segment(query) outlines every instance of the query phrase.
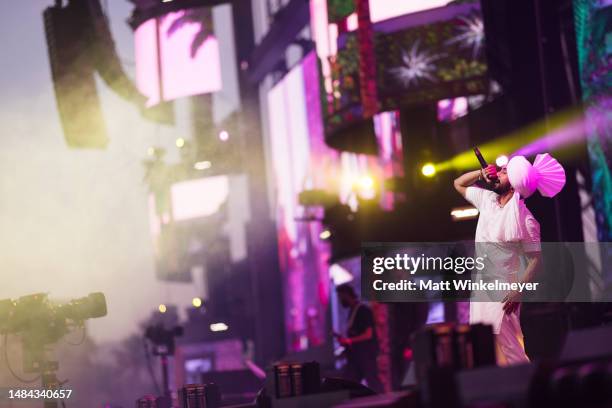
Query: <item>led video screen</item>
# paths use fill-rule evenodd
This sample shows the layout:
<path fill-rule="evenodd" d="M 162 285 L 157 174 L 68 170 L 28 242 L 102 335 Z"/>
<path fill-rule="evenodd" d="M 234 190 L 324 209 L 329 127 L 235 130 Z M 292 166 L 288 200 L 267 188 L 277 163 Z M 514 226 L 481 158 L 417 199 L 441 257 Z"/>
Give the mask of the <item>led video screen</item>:
<path fill-rule="evenodd" d="M 356 209 L 358 205 L 357 196 L 363 198 L 372 193 L 384 209 L 392 209 L 396 199 L 391 192 L 355 188 L 365 179 L 370 180 L 401 175 L 401 138 L 397 113 L 390 112 L 377 115 L 374 119 L 374 125 L 378 138 L 380 157 L 373 157 L 344 152 L 340 154 L 325 144 L 320 81 L 320 72 L 316 54 L 312 52 L 271 89 L 267 95 L 270 151 L 276 207 L 277 235 L 286 306 L 285 324 L 289 351 L 297 351 L 318 345 L 325 341 L 328 335 L 325 331 L 330 279 L 334 272 L 330 270 L 331 249 L 328 243 L 320 238 L 325 228 L 317 219 L 322 217 L 322 213 L 312 214 L 298 202 L 298 195 L 305 190 L 319 189 L 337 193 L 340 202 Z"/>
<path fill-rule="evenodd" d="M 386 0 L 369 0 L 370 18 L 372 22 L 377 22 L 407 14 L 443 6 L 447 4 L 450 0 L 414 0 L 408 1 Z M 336 22 L 345 18 L 355 11 L 355 0 L 328 0 L 329 22 Z"/>
<path fill-rule="evenodd" d="M 193 268 L 203 267 L 206 263 L 207 249 L 212 242 L 218 241 L 218 232 L 226 222 L 227 214 L 225 206 L 229 199 L 230 189 L 230 180 L 226 175 L 209 177 L 183 181 L 171 184 L 166 192 L 159 192 L 150 196 L 149 201 L 149 219 L 154 251 L 156 275 L 161 280 L 169 281 L 188 282 L 192 280 L 192 272 Z"/>
<path fill-rule="evenodd" d="M 328 115 L 326 119 L 326 132 L 331 133 L 340 128 L 344 127 L 348 123 L 353 123 L 363 118 L 363 108 L 361 102 L 361 87 L 359 67 L 359 47 L 356 33 L 349 33 L 340 39 L 336 58 L 332 63 L 331 67 L 333 84 L 335 88 L 331 96 L 333 97 L 332 101 L 329 105 L 327 111 Z"/>
<path fill-rule="evenodd" d="M 378 27 L 375 49 L 377 65 L 377 75 L 378 93 L 383 111 L 403 106 L 455 97 L 486 93 L 488 89 L 487 70 L 484 46 L 484 26 L 478 3 L 468 3 L 463 5 L 440 8 L 420 13 L 418 19 L 406 19 L 406 23 L 400 31 L 382 32 L 387 28 L 383 25 Z M 427 25 L 422 23 L 428 19 Z"/>
<path fill-rule="evenodd" d="M 215 92 L 222 89 L 219 45 L 214 33 L 213 21 L 210 9 L 205 7 L 196 8 L 171 12 L 163 16 L 145 21 L 135 31 L 136 74 L 138 89 L 148 98 L 147 106 L 151 107 L 163 101 L 169 101 L 182 97 Z"/>
<path fill-rule="evenodd" d="M 411 105 L 471 95 L 486 94 L 489 88 L 484 45 L 484 27 L 478 4 L 471 2 L 466 4 L 437 8 L 374 24 L 376 72 L 376 85 L 380 112 L 393 111 Z M 338 37 L 338 51 L 336 57 L 331 63 L 331 73 L 333 84 L 332 93 L 328 95 L 329 102 L 326 120 L 326 133 L 331 134 L 353 123 L 358 123 L 365 119 L 361 94 L 361 74 L 359 66 L 360 50 L 356 32 L 347 32 Z"/>
<path fill-rule="evenodd" d="M 215 214 L 228 199 L 229 191 L 229 181 L 227 176 L 215 176 L 201 179 L 191 180 L 176 183 L 172 185 L 171 190 L 172 212 L 174 221 L 181 221 L 196 218 L 209 216 Z"/>
<path fill-rule="evenodd" d="M 321 114 L 321 103 L 318 68 L 316 55 L 312 52 L 295 68 L 290 71 L 268 94 L 268 118 L 275 191 L 277 230 L 277 235 L 285 298 L 285 324 L 287 336 L 287 346 L 290 351 L 297 351 L 322 344 L 326 338 L 326 311 L 329 298 L 329 278 L 328 271 L 329 247 L 320 237 L 323 228 L 319 221 L 306 221 L 305 209 L 298 203 L 298 194 L 304 190 L 330 187 L 325 184 L 330 180 L 330 174 L 336 174 L 333 167 L 338 155 L 324 144 Z"/>
<path fill-rule="evenodd" d="M 386 0 L 369 0 L 371 21 L 374 23 L 411 13 L 413 13 L 444 6 L 449 3 L 449 0 L 414 0 L 408 1 Z"/>

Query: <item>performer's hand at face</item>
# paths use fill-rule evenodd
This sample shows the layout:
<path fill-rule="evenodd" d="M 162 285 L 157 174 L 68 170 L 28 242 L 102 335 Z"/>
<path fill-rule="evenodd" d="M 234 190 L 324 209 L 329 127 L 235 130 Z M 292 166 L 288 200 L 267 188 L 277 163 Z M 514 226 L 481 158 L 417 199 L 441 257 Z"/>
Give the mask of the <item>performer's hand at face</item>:
<path fill-rule="evenodd" d="M 520 304 L 521 298 L 521 293 L 517 291 L 512 291 L 507 294 L 502 301 L 503 305 L 503 311 L 508 315 L 513 313 L 517 311 Z"/>
<path fill-rule="evenodd" d="M 482 170 L 482 173 L 484 178 L 487 183 L 490 183 L 498 178 L 497 172 L 497 168 L 494 164 L 489 164 L 487 167 Z"/>

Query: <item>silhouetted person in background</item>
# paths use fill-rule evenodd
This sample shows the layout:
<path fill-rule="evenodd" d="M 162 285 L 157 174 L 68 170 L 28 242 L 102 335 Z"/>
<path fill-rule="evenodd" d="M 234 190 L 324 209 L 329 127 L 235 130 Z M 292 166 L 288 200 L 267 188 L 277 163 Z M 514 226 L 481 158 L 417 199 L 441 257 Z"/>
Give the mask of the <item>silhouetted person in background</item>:
<path fill-rule="evenodd" d="M 346 336 L 338 336 L 339 343 L 345 347 L 346 363 L 344 374 L 345 378 L 359 382 L 365 379 L 368 387 L 377 392 L 383 392 L 383 387 L 378 375 L 377 359 L 378 351 L 378 344 L 372 311 L 369 307 L 360 301 L 352 286 L 343 283 L 336 288 L 339 300 L 342 306 L 349 309 Z"/>

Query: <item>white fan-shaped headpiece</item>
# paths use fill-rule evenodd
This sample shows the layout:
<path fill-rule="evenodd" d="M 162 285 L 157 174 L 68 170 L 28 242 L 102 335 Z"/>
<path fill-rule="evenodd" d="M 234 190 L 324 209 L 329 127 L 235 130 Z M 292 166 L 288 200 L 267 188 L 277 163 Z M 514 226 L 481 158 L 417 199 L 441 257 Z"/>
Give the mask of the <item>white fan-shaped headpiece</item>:
<path fill-rule="evenodd" d="M 547 153 L 543 154 L 538 154 L 535 159 L 533 165 L 523 156 L 518 156 L 512 157 L 508 163 L 507 170 L 509 181 L 513 188 L 524 198 L 531 196 L 536 189 L 545 197 L 552 197 L 559 193 L 565 184 L 566 178 L 564 169 L 554 158 Z"/>

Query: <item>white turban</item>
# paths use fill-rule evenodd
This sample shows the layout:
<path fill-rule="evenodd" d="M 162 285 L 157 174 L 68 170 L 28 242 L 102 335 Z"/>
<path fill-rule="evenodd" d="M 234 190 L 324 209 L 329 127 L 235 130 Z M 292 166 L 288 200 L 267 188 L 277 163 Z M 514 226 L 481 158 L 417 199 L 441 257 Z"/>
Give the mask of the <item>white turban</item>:
<path fill-rule="evenodd" d="M 536 189 L 545 197 L 552 197 L 559 193 L 565 184 L 566 178 L 564 169 L 554 158 L 547 153 L 543 154 L 538 154 L 535 159 L 533 165 L 523 156 L 518 156 L 512 157 L 508 163 L 507 168 L 507 172 L 510 184 L 524 199 L 532 195 Z"/>

